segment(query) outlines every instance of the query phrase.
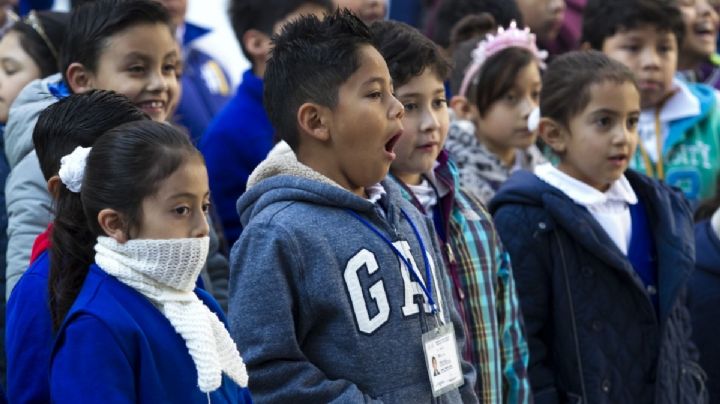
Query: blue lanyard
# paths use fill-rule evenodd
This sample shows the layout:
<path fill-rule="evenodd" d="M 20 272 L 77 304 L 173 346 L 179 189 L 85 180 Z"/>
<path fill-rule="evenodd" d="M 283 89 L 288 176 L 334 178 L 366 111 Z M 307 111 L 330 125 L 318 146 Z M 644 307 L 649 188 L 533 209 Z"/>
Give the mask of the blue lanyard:
<path fill-rule="evenodd" d="M 367 227 L 383 240 L 402 261 L 408 270 L 411 276 L 420 286 L 427 298 L 433 314 L 437 313 L 437 307 L 432 296 L 432 276 L 428 257 L 423 240 L 415 225 L 404 210 L 399 209 L 412 228 L 416 238 L 420 246 L 423 257 L 427 282 L 427 288 L 423 281 L 418 275 L 408 259 L 393 245 L 392 241 L 383 234 L 369 222 L 352 210 L 346 209 L 347 212 Z"/>

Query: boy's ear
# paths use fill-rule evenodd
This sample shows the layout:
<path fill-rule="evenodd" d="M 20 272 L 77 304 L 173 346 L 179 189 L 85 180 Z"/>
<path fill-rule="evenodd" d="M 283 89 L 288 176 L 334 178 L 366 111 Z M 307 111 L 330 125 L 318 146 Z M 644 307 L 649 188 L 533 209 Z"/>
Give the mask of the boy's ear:
<path fill-rule="evenodd" d="M 107 208 L 100 211 L 97 218 L 100 227 L 106 235 L 114 239 L 120 244 L 127 242 L 129 238 L 126 229 L 127 227 L 123 216 L 118 212 L 113 209 Z"/>
<path fill-rule="evenodd" d="M 264 62 L 271 49 L 271 43 L 270 38 L 267 34 L 255 29 L 248 29 L 242 36 L 243 47 L 251 54 L 254 59 Z"/>
<path fill-rule="evenodd" d="M 298 125 L 302 131 L 319 141 L 324 142 L 330 138 L 330 132 L 327 124 L 329 118 L 327 115 L 328 108 L 311 102 L 306 102 L 299 107 L 297 114 Z"/>
<path fill-rule="evenodd" d="M 589 42 L 585 41 L 586 42 L 582 42 L 582 43 L 580 46 L 580 50 L 583 51 L 587 51 L 592 50 L 592 48 Z"/>
<path fill-rule="evenodd" d="M 556 121 L 550 118 L 545 117 L 540 119 L 538 129 L 539 135 L 542 139 L 556 154 L 561 155 L 565 152 L 566 147 L 569 134 L 562 124 L 560 124 Z"/>
<path fill-rule="evenodd" d="M 66 71 L 67 83 L 73 94 L 79 94 L 84 93 L 94 88 L 91 73 L 80 63 L 75 62 L 69 65 Z"/>
<path fill-rule="evenodd" d="M 59 189 L 61 180 L 60 181 L 59 175 L 53 175 L 47 182 L 47 189 L 52 198 L 53 199 L 57 199 L 59 193 Z"/>

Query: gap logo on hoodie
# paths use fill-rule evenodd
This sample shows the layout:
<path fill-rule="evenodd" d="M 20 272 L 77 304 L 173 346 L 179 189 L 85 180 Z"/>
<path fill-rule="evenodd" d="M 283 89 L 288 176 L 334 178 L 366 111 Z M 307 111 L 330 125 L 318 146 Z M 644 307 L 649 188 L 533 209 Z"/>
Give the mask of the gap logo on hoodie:
<path fill-rule="evenodd" d="M 390 314 L 389 301 L 384 283 L 378 272 L 379 266 L 374 253 L 364 248 L 348 260 L 344 272 L 345 286 L 351 301 L 358 330 L 365 334 L 371 334 L 388 321 Z M 425 313 L 432 313 L 432 307 L 427 303 L 427 299 L 419 283 L 414 280 L 403 260 L 398 257 L 398 269 L 402 276 L 404 288 L 404 303 L 401 309 L 404 317 L 409 317 L 419 313 L 416 295 L 422 299 Z M 420 272 L 411 252 L 408 241 L 395 241 L 393 245 L 412 266 L 415 273 L 419 277 Z M 433 286 L 437 284 L 433 259 L 428 259 Z M 433 294 L 434 298 L 439 300 L 435 303 L 440 307 L 441 303 L 439 294 Z"/>

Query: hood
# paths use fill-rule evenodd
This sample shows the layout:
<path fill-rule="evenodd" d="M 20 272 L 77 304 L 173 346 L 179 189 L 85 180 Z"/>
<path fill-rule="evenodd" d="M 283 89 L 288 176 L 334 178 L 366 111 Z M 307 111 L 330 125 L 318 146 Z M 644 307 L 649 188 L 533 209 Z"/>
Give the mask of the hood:
<path fill-rule="evenodd" d="M 551 186 L 543 181 L 531 172 L 524 170 L 519 170 L 512 175 L 500 188 L 488 205 L 489 210 L 493 215 L 503 204 L 516 204 L 542 206 L 544 204 L 543 195 L 548 193 L 555 194 L 560 197 L 565 197 L 561 191 Z"/>
<path fill-rule="evenodd" d="M 58 73 L 51 76 L 33 81 L 24 87 L 18 96 L 13 102 L 10 108 L 8 121 L 5 129 L 5 152 L 9 165 L 13 167 L 34 148 L 32 140 L 32 133 L 40 113 L 50 105 L 56 102 L 59 98 L 57 91 L 53 90 L 62 80 L 62 74 Z"/>
<path fill-rule="evenodd" d="M 358 196 L 347 190 L 329 178 L 298 161 L 294 153 L 286 143 L 281 142 L 274 147 L 263 162 L 253 171 L 248 179 L 246 192 L 238 199 L 236 207 L 243 227 L 256 215 L 271 204 L 283 202 L 306 202 L 333 207 L 338 207 L 351 209 L 357 212 L 368 212 L 374 210 L 374 204 L 366 199 Z M 385 199 L 400 198 L 399 189 L 390 181 L 383 181 L 382 184 L 390 198 Z"/>

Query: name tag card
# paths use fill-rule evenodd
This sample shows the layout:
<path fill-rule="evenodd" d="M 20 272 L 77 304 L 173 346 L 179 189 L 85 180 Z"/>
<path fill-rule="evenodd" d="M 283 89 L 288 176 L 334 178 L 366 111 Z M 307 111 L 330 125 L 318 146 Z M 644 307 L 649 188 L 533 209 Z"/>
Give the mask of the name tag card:
<path fill-rule="evenodd" d="M 433 396 L 437 397 L 445 393 L 463 385 L 464 381 L 457 348 L 453 325 L 449 325 L 440 326 L 422 335 L 423 347 Z"/>

